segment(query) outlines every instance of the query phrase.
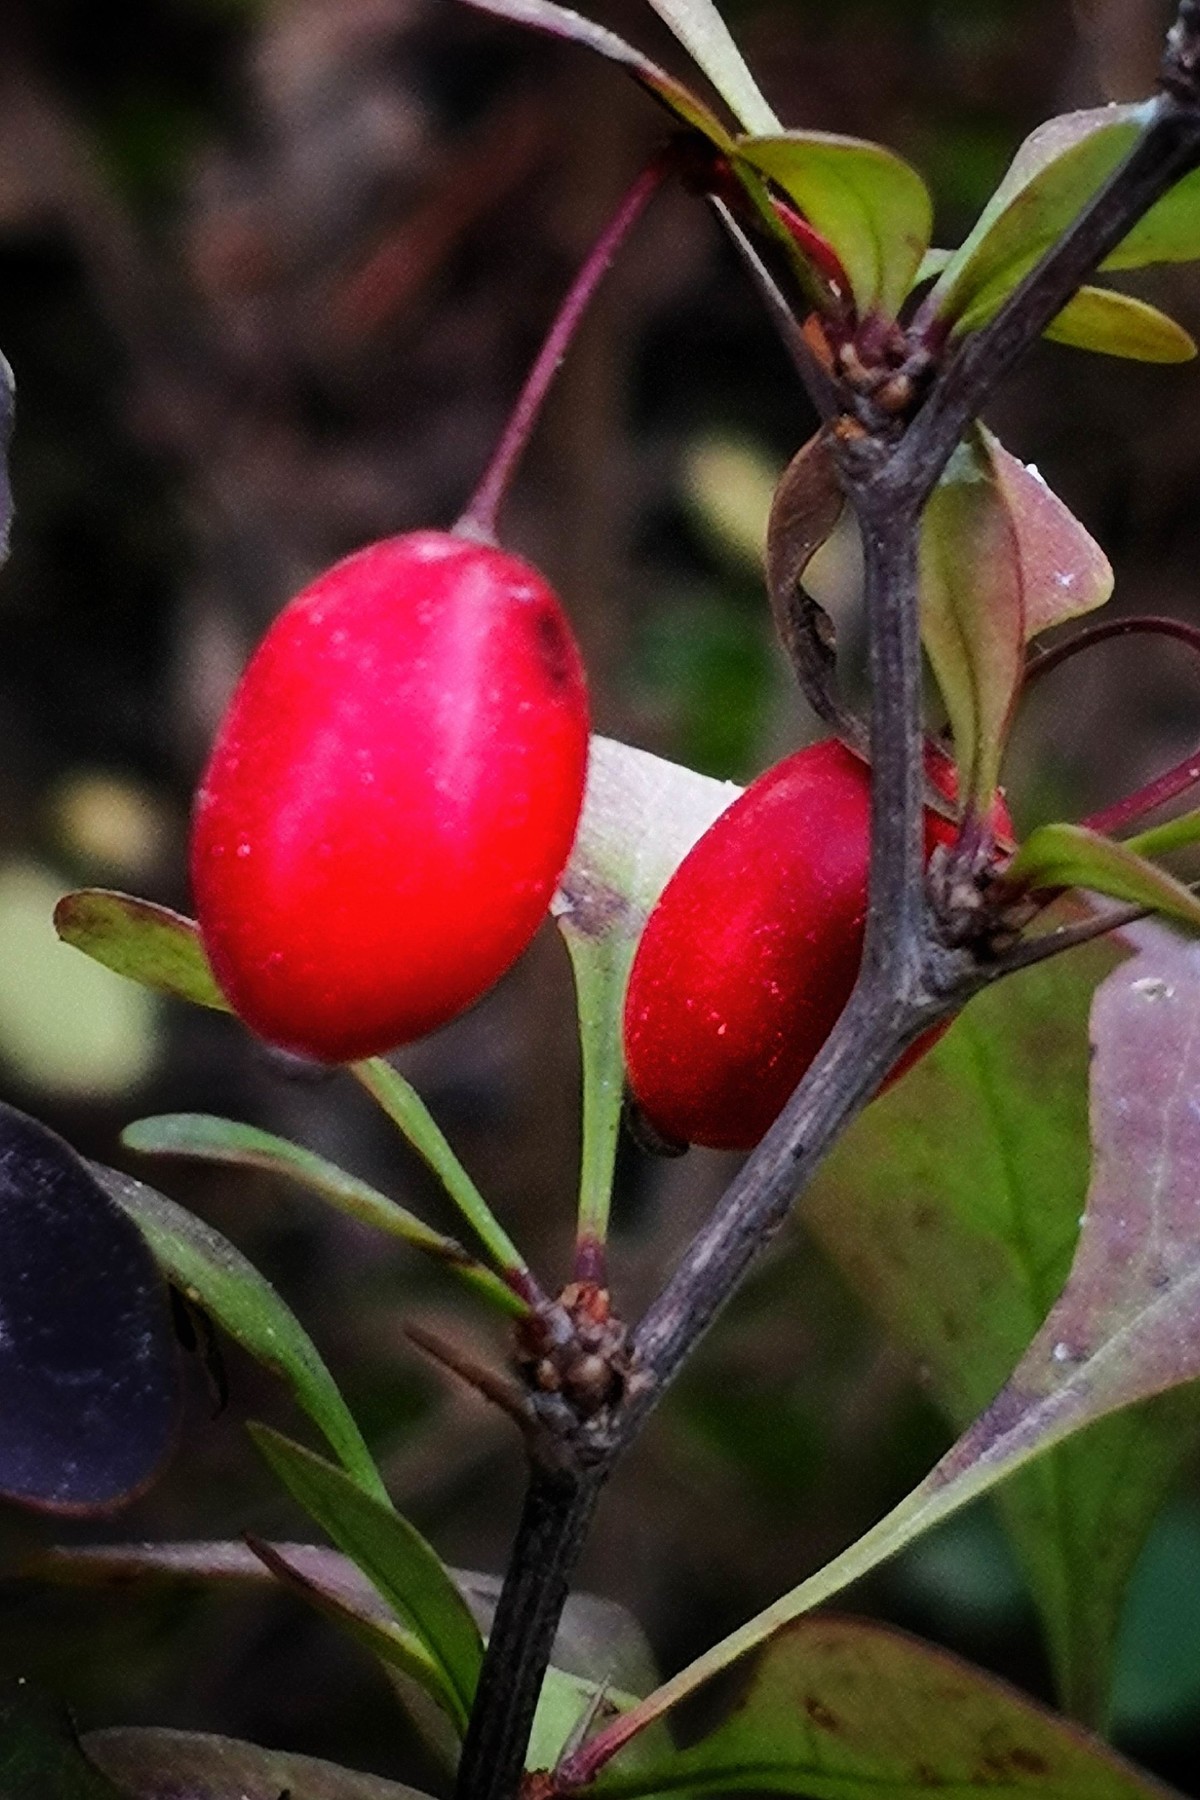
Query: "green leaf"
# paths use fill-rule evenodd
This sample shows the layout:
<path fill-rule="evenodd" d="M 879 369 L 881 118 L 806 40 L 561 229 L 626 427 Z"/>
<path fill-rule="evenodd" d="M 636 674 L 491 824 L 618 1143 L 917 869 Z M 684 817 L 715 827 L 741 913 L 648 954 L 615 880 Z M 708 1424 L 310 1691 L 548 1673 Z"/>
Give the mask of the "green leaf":
<path fill-rule="evenodd" d="M 415 1790 L 383 1778 L 351 1771 L 327 1762 L 205 1734 L 152 1729 L 119 1729 L 89 1733 L 84 1741 L 88 1756 L 117 1783 L 124 1800 L 165 1800 L 166 1796 L 185 1796 L 187 1800 L 304 1800 L 428 1800 Z M 31 1793 L 25 1800 L 42 1800 Z"/>
<path fill-rule="evenodd" d="M 151 1117 L 134 1122 L 121 1133 L 122 1144 L 143 1154 L 176 1156 L 222 1164 L 262 1169 L 298 1182 L 350 1217 L 386 1232 L 450 1267 L 495 1305 L 512 1314 L 522 1315 L 528 1310 L 511 1288 L 471 1256 L 457 1241 L 432 1229 L 414 1214 L 357 1177 L 307 1149 L 258 1128 L 209 1115 L 182 1113 Z"/>
<path fill-rule="evenodd" d="M 986 812 L 998 784 L 1000 763 L 1023 672 L 1025 628 L 1024 590 L 1016 533 L 982 433 L 976 426 L 955 452 L 921 519 L 919 570 L 922 637 L 949 716 L 962 776 L 961 793 Z"/>
<path fill-rule="evenodd" d="M 319 1428 L 351 1476 L 367 1491 L 386 1501 L 386 1491 L 368 1449 L 333 1380 L 310 1339 L 276 1291 L 242 1254 L 213 1228 L 152 1189 L 119 1172 L 93 1165 L 97 1179 L 140 1229 L 161 1271 L 251 1355 L 286 1381 L 299 1405 Z"/>
<path fill-rule="evenodd" d="M 63 896 L 55 911 L 54 924 L 60 938 L 115 972 L 163 994 L 210 1008 L 230 1010 L 211 972 L 195 922 L 163 906 L 110 890 L 84 889 Z"/>
<path fill-rule="evenodd" d="M 482 1641 L 471 1614 L 444 1565 L 419 1532 L 389 1506 L 372 1497 L 342 1471 L 264 1425 L 250 1425 L 250 1431 L 262 1453 L 289 1491 L 341 1550 L 354 1561 L 397 1615 L 409 1621 L 441 1667 L 452 1693 L 458 1726 L 465 1729 L 482 1660 Z"/>
<path fill-rule="evenodd" d="M 530 1284 L 529 1265 L 489 1207 L 415 1089 L 393 1066 L 380 1056 L 350 1064 L 351 1072 L 397 1127 L 435 1175 L 496 1264 L 516 1287 Z"/>
<path fill-rule="evenodd" d="M 778 120 L 761 93 L 724 22 L 711 0 L 650 0 L 651 5 L 689 52 L 693 59 L 747 130 L 757 133 L 770 133 L 778 128 Z"/>
<path fill-rule="evenodd" d="M 928 191 L 917 172 L 890 151 L 864 140 L 816 132 L 790 132 L 780 135 L 742 138 L 737 153 L 777 183 L 788 194 L 814 228 L 832 244 L 849 276 L 860 316 L 877 310 L 895 316 L 928 249 L 933 209 Z"/>
<path fill-rule="evenodd" d="M 1145 857 L 1164 855 L 1200 841 L 1200 810 L 1193 810 L 1154 828 L 1141 832 L 1125 841 L 1125 848 Z"/>
<path fill-rule="evenodd" d="M 1193 360 L 1198 350 L 1189 333 L 1161 310 L 1124 293 L 1094 286 L 1083 286 L 1043 333 L 1050 340 L 1084 349 L 1145 362 L 1172 364 Z"/>
<path fill-rule="evenodd" d="M 1108 271 L 1154 264 L 1191 261 L 1200 258 L 1200 171 L 1192 171 L 1172 187 L 1132 229 L 1101 266 Z"/>
<path fill-rule="evenodd" d="M 1082 887 L 1152 910 L 1196 930 L 1200 930 L 1200 900 L 1191 890 L 1130 848 L 1074 823 L 1052 823 L 1036 828 L 1025 841 L 1005 871 L 1006 879 L 1030 889 Z"/>
<path fill-rule="evenodd" d="M 919 1362 L 936 1402 L 956 1429 L 964 1429 L 992 1399 L 1047 1315 L 1067 1276 L 1086 1199 L 1088 1175 L 1088 1010 L 1093 988 L 1118 960 L 1111 947 L 1098 945 L 1026 972 L 979 996 L 942 1043 L 860 1119 L 832 1156 L 805 1201 L 805 1219 L 895 1340 Z M 1117 1415 L 1042 1456 L 1005 1485 L 998 1498 L 1045 1623 L 1061 1702 L 1097 1726 L 1104 1720 L 1122 1599 L 1133 1565 L 1172 1474 L 1200 1430 L 1200 1407 L 1189 1391 Z"/>
<path fill-rule="evenodd" d="M 988 321 L 1043 254 L 1058 238 L 1129 152 L 1142 129 L 1143 109 L 1126 105 L 1073 113 L 1046 122 L 1026 140 L 968 238 L 947 264 L 928 300 L 936 315 L 955 322 L 958 330 L 976 329 Z"/>
<path fill-rule="evenodd" d="M 83 1752 L 65 1707 L 18 1679 L 0 1685 L 0 1795 L 5 1800 L 122 1800 L 122 1794 Z"/>
<path fill-rule="evenodd" d="M 625 67 L 642 86 L 667 107 L 679 122 L 699 131 L 726 154 L 732 150 L 734 140 L 709 107 L 683 85 L 613 33 L 551 0 L 464 0 L 467 5 L 543 33 L 580 44 Z M 766 130 L 775 124 L 772 114 Z"/>
<path fill-rule="evenodd" d="M 584 806 L 572 853 L 551 909 L 571 956 L 575 976 L 584 1067 L 583 1146 L 581 1162 L 580 1234 L 599 1243 L 605 1239 L 624 1084 L 622 1037 L 624 996 L 636 946 L 650 911 L 674 871 L 697 839 L 741 790 L 608 738 L 592 737 Z"/>
<path fill-rule="evenodd" d="M 746 1689 L 723 1724 L 686 1750 L 634 1773 L 622 1758 L 604 1768 L 589 1791 L 614 1798 L 686 1792 L 771 1792 L 803 1796 L 810 1800 L 854 1800 L 867 1793 L 893 1800 L 924 1800 L 928 1793 L 1053 1794 L 1056 1800 L 1166 1800 L 1165 1790 L 1098 1740 L 952 1655 L 882 1626 L 853 1619 L 826 1618 L 793 1624 L 762 1656 Z"/>
<path fill-rule="evenodd" d="M 1094 1159 L 1088 1202 L 1068 1282 L 1006 1385 L 918 1488 L 845 1552 L 708 1651 L 601 1735 L 611 1752 L 720 1671 L 891 1557 L 917 1537 L 1058 1445 L 1128 1407 L 1200 1380 L 1200 1112 L 1192 1103 L 1200 1082 L 1200 961 L 1194 949 L 1157 933 L 1152 949 L 1123 965 L 1102 984 L 1092 1007 L 1091 1111 Z"/>

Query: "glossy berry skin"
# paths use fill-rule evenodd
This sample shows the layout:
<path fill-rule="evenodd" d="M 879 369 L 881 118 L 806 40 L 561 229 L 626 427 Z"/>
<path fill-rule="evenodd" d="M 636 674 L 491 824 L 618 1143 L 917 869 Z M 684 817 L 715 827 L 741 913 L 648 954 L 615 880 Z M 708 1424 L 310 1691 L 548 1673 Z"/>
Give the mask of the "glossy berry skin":
<path fill-rule="evenodd" d="M 855 982 L 862 952 L 867 904 L 870 796 L 868 767 L 837 740 L 829 740 L 799 751 L 763 774 L 715 821 L 676 870 L 645 926 L 631 973 L 625 1012 L 625 1051 L 631 1091 L 652 1127 L 669 1139 L 720 1148 L 750 1149 L 773 1123 L 836 1023 Z M 926 850 L 953 838 L 953 824 L 931 813 L 927 815 Z"/>
<path fill-rule="evenodd" d="M 537 572 L 512 554 L 429 530 L 378 542 L 332 567 L 284 609 L 253 656 L 233 696 L 196 797 L 191 848 L 192 879 L 202 937 L 216 977 L 231 1006 L 255 1032 L 277 1045 L 333 1063 L 377 1054 L 441 1026 L 475 1001 L 527 947 L 541 920 L 570 850 L 582 802 L 588 734 L 586 686 L 579 653 L 558 601 Z"/>

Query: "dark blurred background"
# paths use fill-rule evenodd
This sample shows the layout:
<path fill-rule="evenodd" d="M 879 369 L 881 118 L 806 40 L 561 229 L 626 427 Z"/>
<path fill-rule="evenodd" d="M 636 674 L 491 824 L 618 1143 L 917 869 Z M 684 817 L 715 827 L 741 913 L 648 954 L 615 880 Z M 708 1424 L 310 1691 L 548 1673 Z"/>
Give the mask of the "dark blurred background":
<path fill-rule="evenodd" d="M 439 1195 L 360 1092 L 259 1050 L 229 1020 L 161 1005 L 54 944 L 48 913 L 63 888 L 99 881 L 187 907 L 183 850 L 190 792 L 220 709 L 248 649 L 287 596 L 338 554 L 376 536 L 453 519 L 466 500 L 558 297 L 624 184 L 664 133 L 664 117 L 610 66 L 437 0 L 8 0 L 0 10 L 0 344 L 18 379 L 13 556 L 0 577 L 0 1087 L 91 1154 L 118 1161 L 117 1131 L 138 1114 L 177 1108 L 222 1111 L 301 1138 L 442 1220 Z M 784 357 L 706 209 L 672 193 L 643 222 L 572 351 L 507 513 L 508 540 L 543 566 L 565 599 L 591 666 L 597 727 L 721 775 L 745 778 L 813 731 L 772 643 L 758 568 L 771 481 L 813 426 Z M 608 1492 L 581 1581 L 633 1608 L 667 1667 L 686 1659 L 847 1542 L 922 1475 L 948 1438 L 918 1381 L 796 1232 L 754 1279 Z M 936 192 L 939 243 L 958 243 L 1020 138 L 1048 113 L 1146 92 L 1169 9 L 1150 0 L 740 0 L 729 16 L 784 121 L 877 137 L 915 161 Z M 289 1597 L 37 1593 L 11 1586 L 0 1603 L 0 1667 L 42 1678 L 69 1698 L 83 1723 L 153 1722 L 226 1731 L 407 1776 L 425 1772 L 381 1678 Z M 170 1170 L 161 1185 L 211 1218 L 269 1272 L 309 1325 L 380 1453 L 397 1499 L 460 1565 L 500 1568 L 519 1497 L 522 1460 L 507 1427 L 420 1362 L 401 1332 L 410 1316 L 496 1350 L 435 1273 L 267 1180 Z M 1008 387 L 990 423 L 1072 503 L 1115 560 L 1118 610 L 1198 613 L 1200 377 L 1044 347 Z M 513 975 L 467 1017 L 399 1058 L 548 1282 L 565 1278 L 577 1149 L 577 1065 L 567 960 L 549 928 Z M 1195 738 L 1195 674 L 1177 649 L 1140 643 L 1086 657 L 1046 683 L 1019 728 L 1009 773 L 1017 822 L 1097 804 L 1186 752 Z M 0 1524 L 11 1553 L 54 1538 L 296 1535 L 300 1528 L 239 1429 L 247 1414 L 295 1424 L 270 1378 L 230 1350 L 231 1406 L 216 1418 L 196 1372 L 181 1450 L 156 1491 L 118 1519 L 58 1531 L 9 1514 Z M 1122 1743 L 1181 1785 L 1193 1784 L 1200 1719 L 1200 1500 L 1193 1482 L 1162 1521 L 1143 1560 L 1126 1635 L 1118 1710 Z M 853 1599 L 1047 1693 L 1029 1605 L 991 1513 L 978 1512 L 921 1546 Z M 700 1153 L 663 1165 L 624 1149 L 619 1187 L 618 1300 L 635 1310 L 729 1175 L 730 1159 Z M 819 590 L 855 642 L 854 545 L 842 536 L 824 554 Z M 591 9 L 674 68 L 682 58 L 640 0 Z M 1200 331 L 1200 274 L 1154 271 L 1139 287 Z"/>

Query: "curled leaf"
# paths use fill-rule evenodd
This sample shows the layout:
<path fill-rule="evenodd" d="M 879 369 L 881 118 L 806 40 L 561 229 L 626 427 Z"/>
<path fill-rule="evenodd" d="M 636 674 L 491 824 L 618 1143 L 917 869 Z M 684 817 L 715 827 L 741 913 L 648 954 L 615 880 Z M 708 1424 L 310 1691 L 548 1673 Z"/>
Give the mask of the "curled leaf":
<path fill-rule="evenodd" d="M 841 516 L 845 503 L 826 431 L 820 431 L 803 446 L 789 464 L 777 486 L 768 523 L 766 561 L 768 588 L 776 627 L 804 693 L 818 715 L 850 740 L 857 734 L 836 693 L 836 659 L 830 619 L 803 589 L 802 582 L 808 563 L 833 532 Z"/>

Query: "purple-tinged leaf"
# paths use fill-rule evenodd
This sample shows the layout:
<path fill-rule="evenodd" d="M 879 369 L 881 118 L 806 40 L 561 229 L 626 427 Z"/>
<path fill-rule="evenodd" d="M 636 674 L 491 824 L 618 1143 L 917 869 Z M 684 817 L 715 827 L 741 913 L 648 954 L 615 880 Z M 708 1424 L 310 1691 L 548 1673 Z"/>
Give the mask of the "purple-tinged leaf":
<path fill-rule="evenodd" d="M 54 924 L 60 938 L 115 972 L 163 994 L 213 1009 L 230 1010 L 211 973 L 196 922 L 166 907 L 125 894 L 105 889 L 84 889 L 65 895 L 55 910 Z"/>
<path fill-rule="evenodd" d="M 65 1707 L 53 1698 L 30 1687 L 23 1679 L 0 1686 L 0 1795 L 5 1800 L 127 1800 L 124 1796 L 84 1753 Z"/>
<path fill-rule="evenodd" d="M 1026 631 L 1023 579 L 1018 544 L 1010 512 L 982 432 L 976 426 L 955 452 L 921 519 L 919 569 L 922 637 L 951 723 L 961 775 L 961 794 L 986 814 L 998 784 L 1001 758 L 1022 677 Z"/>
<path fill-rule="evenodd" d="M 962 1796 L 980 1792 L 1009 1799 L 1053 1795 L 1055 1800 L 1167 1800 L 1168 1791 L 1098 1739 L 948 1652 L 874 1623 L 828 1616 L 795 1623 L 771 1643 L 725 1721 L 692 1746 L 635 1771 L 618 1755 L 583 1792 L 630 1799 L 667 1793 L 744 1792 L 794 1794 L 808 1800 L 842 1800 L 868 1793 L 899 1800 L 920 1800 L 937 1791 Z"/>
<path fill-rule="evenodd" d="M 928 248 L 933 208 L 927 188 L 918 173 L 895 154 L 869 141 L 819 132 L 790 132 L 780 135 L 742 138 L 738 143 L 738 154 L 774 181 L 796 203 L 806 220 L 833 245 L 848 275 L 860 316 L 879 310 L 891 317 L 897 313 Z"/>
<path fill-rule="evenodd" d="M 1130 848 L 1074 823 L 1051 823 L 1039 827 L 1025 840 L 1005 872 L 1006 878 L 1028 889 L 1080 887 L 1157 912 L 1194 930 L 1200 930 L 1200 900 L 1189 888 Z"/>
<path fill-rule="evenodd" d="M 368 1449 L 329 1372 L 304 1329 L 271 1285 L 232 1244 L 207 1224 L 152 1189 L 123 1174 L 97 1165 L 94 1175 L 141 1234 L 163 1273 L 191 1300 L 214 1318 L 246 1351 L 287 1382 L 297 1402 L 320 1429 L 348 1472 L 367 1491 L 385 1499 L 387 1494 Z"/>
<path fill-rule="evenodd" d="M 452 1269 L 493 1304 L 510 1313 L 523 1314 L 528 1310 L 511 1287 L 469 1254 L 456 1240 L 434 1230 L 410 1211 L 361 1180 L 307 1149 L 256 1127 L 204 1114 L 178 1113 L 142 1119 L 125 1128 L 121 1140 L 126 1147 L 145 1154 L 173 1156 L 264 1170 L 296 1181 L 350 1217 L 396 1237 Z"/>
<path fill-rule="evenodd" d="M 370 1598 L 363 1603 L 346 1592 L 343 1582 L 327 1584 L 308 1559 L 292 1559 L 285 1550 L 250 1537 L 247 1545 L 272 1577 L 293 1592 L 372 1655 L 390 1675 L 399 1676 L 402 1693 L 413 1683 L 448 1717 L 456 1731 L 461 1721 L 454 1694 L 440 1664 L 420 1638 Z"/>
<path fill-rule="evenodd" d="M 1030 1342 L 1066 1281 L 1085 1204 L 1089 1167 L 1087 1018 L 1093 990 L 1120 958 L 1114 946 L 1097 944 L 1029 970 L 980 995 L 937 1048 L 855 1123 L 804 1199 L 804 1219 L 888 1332 L 920 1366 L 933 1398 L 956 1431 L 964 1429 L 989 1403 Z M 1115 1639 L 1128 1579 L 1169 1481 L 1200 1432 L 1200 1393 L 1187 1388 L 1115 1415 L 1040 1457 L 1006 1483 L 996 1497 L 1044 1622 L 1060 1703 L 1074 1716 L 1101 1725 L 1109 1703 Z"/>
<path fill-rule="evenodd" d="M 1025 643 L 1051 627 L 1096 609 L 1110 598 L 1114 584 L 1114 571 L 1101 548 L 1034 468 L 1023 463 L 1006 450 L 986 428 L 982 434 L 1015 537 L 1021 577 Z"/>
<path fill-rule="evenodd" d="M 779 122 L 763 96 L 722 18 L 710 0 L 650 0 L 651 5 L 685 47 L 693 59 L 747 130 L 756 133 L 770 133 L 778 129 Z"/>
<path fill-rule="evenodd" d="M 42 1125 L 9 1107 L 0 1105 L 0 1495 L 42 1510 L 69 1512 L 99 1511 L 121 1504 L 148 1485 L 173 1444 L 179 1404 L 178 1364 L 165 1287 L 138 1232 L 68 1144 Z"/>
<path fill-rule="evenodd" d="M 116 1785 L 123 1800 L 285 1800 L 428 1800 L 416 1790 L 382 1778 L 345 1769 L 331 1763 L 206 1734 L 152 1729 L 115 1729 L 88 1733 L 83 1742 L 88 1756 Z M 52 1800 L 49 1794 L 27 1800 Z"/>
<path fill-rule="evenodd" d="M 1160 364 L 1177 364 L 1192 360 L 1197 354 L 1196 342 L 1181 325 L 1153 305 L 1116 290 L 1089 285 L 1081 288 L 1045 331 L 1045 337 L 1058 343 L 1124 358 Z"/>
<path fill-rule="evenodd" d="M 552 0 L 463 0 L 472 7 L 557 38 L 580 44 L 623 66 L 683 124 L 697 130 L 725 153 L 733 151 L 733 138 L 710 108 L 687 88 L 608 29 L 598 25 Z"/>
<path fill-rule="evenodd" d="M 1157 934 L 1150 948 L 1108 977 L 1093 1002 L 1091 1098 L 1093 1173 L 1079 1241 L 1067 1283 L 1010 1379 L 989 1406 L 919 1486 L 855 1544 L 681 1671 L 605 1735 L 631 1736 L 732 1663 L 888 1559 L 919 1536 L 1059 1444 L 1125 1409 L 1200 1380 L 1200 993 L 1200 951 Z"/>

